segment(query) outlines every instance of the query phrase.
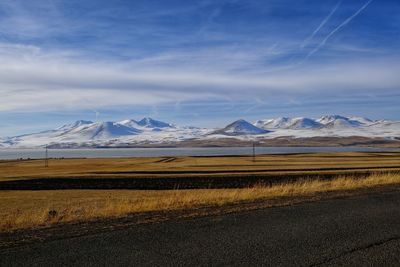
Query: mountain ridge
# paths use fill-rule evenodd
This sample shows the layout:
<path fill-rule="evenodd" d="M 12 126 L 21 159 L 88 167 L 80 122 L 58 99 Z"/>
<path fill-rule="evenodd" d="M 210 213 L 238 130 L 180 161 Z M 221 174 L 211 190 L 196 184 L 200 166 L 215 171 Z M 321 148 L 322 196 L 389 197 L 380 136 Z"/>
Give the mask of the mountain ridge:
<path fill-rule="evenodd" d="M 164 144 L 175 143 L 190 140 L 206 141 L 227 138 L 242 140 L 250 140 L 278 138 L 343 137 L 357 136 L 375 138 L 385 138 L 389 140 L 399 139 L 400 133 L 400 121 L 374 120 L 358 116 L 347 117 L 339 115 L 327 115 L 317 118 L 297 117 L 291 118 L 287 117 L 259 120 L 252 123 L 242 119 L 234 121 L 225 126 L 211 129 L 185 126 L 179 126 L 147 117 L 140 120 L 129 119 L 120 121 L 96 122 L 81 120 L 50 130 L 31 134 L 0 138 L 0 147 L 38 147 L 50 144 L 60 145 L 65 144 L 72 144 L 77 147 L 89 144 L 103 146 L 117 146 L 121 144 Z"/>

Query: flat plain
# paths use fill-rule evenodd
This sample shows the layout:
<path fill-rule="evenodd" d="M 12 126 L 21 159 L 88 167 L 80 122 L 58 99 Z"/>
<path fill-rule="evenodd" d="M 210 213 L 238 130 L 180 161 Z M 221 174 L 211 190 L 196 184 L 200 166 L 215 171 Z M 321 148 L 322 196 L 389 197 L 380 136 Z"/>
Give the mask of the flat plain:
<path fill-rule="evenodd" d="M 184 210 L 202 207 L 218 207 L 226 205 L 261 201 L 266 206 L 286 205 L 300 201 L 314 199 L 320 199 L 329 194 L 339 195 L 352 194 L 359 190 L 370 190 L 382 186 L 397 186 L 400 182 L 400 152 L 384 152 L 380 153 L 331 153 L 276 155 L 259 155 L 254 158 L 249 156 L 189 157 L 128 158 L 88 159 L 50 159 L 46 168 L 43 160 L 0 161 L 0 231 L 6 231 L 36 227 L 47 227 L 53 225 L 74 222 L 90 221 L 107 218 L 121 218 L 130 214 Z"/>
<path fill-rule="evenodd" d="M 250 156 L 226 156 L 204 157 L 181 157 L 127 158 L 88 159 L 84 158 L 72 159 L 49 159 L 49 167 L 45 167 L 44 160 L 28 160 L 0 161 L 0 181 L 10 181 L 42 178 L 49 179 L 58 177 L 69 178 L 142 178 L 165 177 L 169 178 L 199 176 L 231 176 L 247 174 L 279 175 L 296 174 L 306 175 L 311 174 L 344 174 L 360 172 L 389 171 L 400 171 L 400 152 L 371 152 L 369 153 L 320 153 L 273 155 L 258 155 L 254 158 Z"/>

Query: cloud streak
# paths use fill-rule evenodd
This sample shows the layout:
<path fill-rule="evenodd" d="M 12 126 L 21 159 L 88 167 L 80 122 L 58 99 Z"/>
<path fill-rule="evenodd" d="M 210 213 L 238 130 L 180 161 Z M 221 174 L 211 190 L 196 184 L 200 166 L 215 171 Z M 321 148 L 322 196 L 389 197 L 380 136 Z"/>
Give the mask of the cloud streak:
<path fill-rule="evenodd" d="M 301 48 L 303 48 L 308 45 L 308 44 L 315 36 L 325 25 L 330 19 L 339 7 L 342 1 L 339 1 L 331 11 L 328 16 L 324 18 L 324 19 L 319 25 L 308 38 L 304 40 L 301 46 Z"/>
<path fill-rule="evenodd" d="M 318 46 L 309 52 L 306 58 L 308 59 L 309 58 L 314 54 L 320 50 L 333 35 L 344 27 L 349 23 L 356 17 L 366 8 L 368 7 L 368 5 L 374 0 L 369 0 L 359 9 L 353 14 L 344 21 L 337 27 L 332 31 L 323 39 L 321 43 L 318 44 Z"/>

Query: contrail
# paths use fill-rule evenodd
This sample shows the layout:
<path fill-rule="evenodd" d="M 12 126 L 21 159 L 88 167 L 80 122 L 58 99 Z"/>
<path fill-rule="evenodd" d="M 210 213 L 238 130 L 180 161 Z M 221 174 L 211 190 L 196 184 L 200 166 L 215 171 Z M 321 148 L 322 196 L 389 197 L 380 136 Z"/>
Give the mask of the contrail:
<path fill-rule="evenodd" d="M 304 41 L 301 46 L 301 48 L 304 48 L 309 42 L 309 41 L 313 39 L 314 37 L 320 30 L 330 19 L 332 16 L 336 11 L 342 2 L 343 1 L 339 1 L 336 6 L 332 9 L 330 13 L 320 24 L 308 38 L 304 40 Z"/>
<path fill-rule="evenodd" d="M 307 55 L 306 59 L 307 59 L 315 53 L 323 46 L 324 46 L 329 39 L 338 31 L 348 24 L 350 22 L 366 8 L 373 0 L 369 0 L 358 10 L 351 16 L 348 18 L 343 22 L 336 28 L 330 33 L 326 36 L 324 40 L 313 50 Z"/>

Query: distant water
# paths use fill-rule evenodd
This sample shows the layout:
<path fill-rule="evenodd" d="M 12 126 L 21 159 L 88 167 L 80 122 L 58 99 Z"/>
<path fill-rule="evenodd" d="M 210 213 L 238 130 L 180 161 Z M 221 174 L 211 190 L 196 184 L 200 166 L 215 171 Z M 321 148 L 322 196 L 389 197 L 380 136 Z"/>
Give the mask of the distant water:
<path fill-rule="evenodd" d="M 208 156 L 231 155 L 252 155 L 252 147 L 211 147 L 209 148 L 132 148 L 80 149 L 49 149 L 48 152 L 50 158 L 100 158 L 123 157 L 149 157 L 172 156 Z M 274 154 L 297 153 L 330 152 L 363 152 L 386 151 L 396 150 L 397 149 L 377 148 L 351 147 L 256 147 L 256 154 Z M 0 160 L 25 158 L 36 159 L 45 157 L 45 149 L 0 149 Z"/>

